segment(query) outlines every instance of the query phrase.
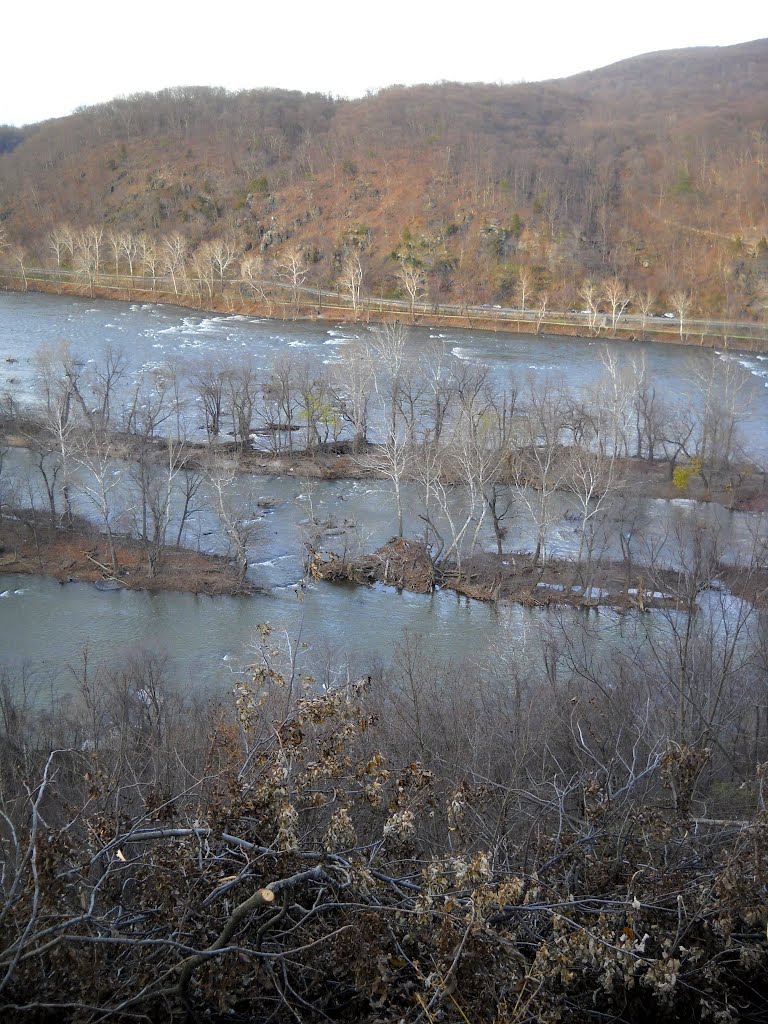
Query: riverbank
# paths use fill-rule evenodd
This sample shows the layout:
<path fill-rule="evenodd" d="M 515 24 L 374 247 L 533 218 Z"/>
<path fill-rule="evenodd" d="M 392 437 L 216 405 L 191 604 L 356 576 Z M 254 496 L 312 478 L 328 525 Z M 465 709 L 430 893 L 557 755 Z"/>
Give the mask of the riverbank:
<path fill-rule="evenodd" d="M 296 306 L 286 297 L 269 297 L 262 301 L 246 300 L 233 286 L 196 304 L 187 303 L 184 296 L 172 291 L 102 283 L 89 287 L 51 277 L 37 278 L 28 273 L 26 287 L 21 288 L 13 277 L 0 278 L 0 287 L 4 290 L 22 293 L 27 291 L 124 302 L 163 303 L 199 314 L 212 313 L 249 316 L 286 321 L 306 320 L 335 323 L 368 324 L 403 320 L 418 326 L 467 329 L 501 333 L 562 337 L 597 337 L 656 344 L 689 346 L 714 349 L 736 349 L 752 353 L 768 353 L 768 335 L 764 326 L 739 324 L 710 326 L 706 321 L 693 322 L 681 331 L 674 322 L 662 317 L 649 317 L 639 324 L 622 318 L 610 330 L 608 314 L 598 314 L 598 326 L 591 332 L 584 321 L 575 319 L 577 314 L 559 312 L 539 313 L 483 306 L 443 307 L 420 305 L 411 313 L 407 304 L 373 297 L 361 298 L 357 309 L 329 298 L 327 293 L 312 291 Z"/>
<path fill-rule="evenodd" d="M 439 588 L 482 602 L 506 601 L 529 607 L 567 606 L 584 608 L 609 607 L 624 611 L 657 608 L 686 608 L 691 599 L 692 582 L 686 573 L 597 558 L 588 568 L 572 560 L 552 558 L 533 566 L 530 553 L 515 552 L 499 556 L 491 552 L 480 552 L 458 565 L 454 560 L 435 566 L 423 543 L 396 537 L 375 551 L 353 558 L 310 550 L 309 571 L 313 579 L 359 585 L 383 584 L 414 593 L 428 594 Z M 151 573 L 145 548 L 138 540 L 122 535 L 114 537 L 118 570 L 111 570 L 108 540 L 86 521 L 75 517 L 70 528 L 52 527 L 46 516 L 19 509 L 17 514 L 7 511 L 0 520 L 0 574 L 49 576 L 61 583 L 86 582 L 105 590 L 163 591 L 221 596 L 249 596 L 258 591 L 249 581 L 241 581 L 232 565 L 225 557 L 166 546 L 161 551 Z M 758 608 L 768 604 L 768 570 L 761 568 L 748 570 L 721 563 L 699 590 L 714 590 L 747 600 Z"/>
<path fill-rule="evenodd" d="M 415 593 L 430 593 L 438 587 L 481 602 L 507 601 L 529 607 L 567 606 L 585 608 L 609 607 L 621 611 L 661 608 L 689 610 L 700 592 L 708 590 L 741 598 L 758 607 L 765 607 L 768 594 L 768 569 L 748 570 L 722 564 L 717 566 L 710 579 L 695 585 L 688 574 L 667 569 L 636 566 L 630 569 L 625 563 L 596 559 L 589 568 L 573 561 L 551 558 L 542 564 L 532 565 L 530 554 L 508 554 L 500 557 L 490 552 L 480 553 L 458 565 L 452 562 L 435 566 L 422 543 L 396 537 L 375 551 L 352 559 L 316 552 L 311 552 L 310 571 L 314 578 L 336 583 L 367 585 L 380 583 Z"/>
<path fill-rule="evenodd" d="M 676 483 L 673 473 L 675 467 L 666 460 L 627 457 L 614 460 L 613 480 L 620 481 L 619 488 L 655 500 L 685 500 L 719 505 L 731 511 L 758 513 L 768 511 L 768 482 L 765 472 L 752 465 L 744 464 L 719 472 L 710 472 L 706 483 L 700 473 L 685 472 L 681 483 Z M 349 440 L 333 444 L 324 445 L 311 451 L 300 449 L 288 454 L 272 454 L 229 446 L 238 463 L 239 472 L 278 476 L 294 476 L 307 479 L 338 480 L 392 479 L 383 466 L 388 460 L 380 445 L 370 443 L 354 446 Z M 499 482 L 512 487 L 516 482 L 502 469 Z M 212 451 L 209 445 L 195 444 L 195 451 L 201 454 Z M 444 484 L 459 485 L 463 482 L 459 479 L 444 479 Z M 205 462 L 205 457 L 193 460 L 202 467 Z M 528 485 L 535 490 L 537 481 L 531 480 Z M 677 464 L 687 469 L 688 463 Z M 567 458 L 568 450 L 563 448 L 563 453 Z M 227 445 L 215 447 L 227 450 Z"/>
<path fill-rule="evenodd" d="M 139 541 L 124 535 L 114 536 L 118 569 L 113 572 L 107 538 L 99 533 L 85 520 L 76 517 L 68 528 L 51 526 L 47 516 L 24 510 L 6 510 L 0 520 L 0 574 L 20 574 L 52 577 L 61 583 L 74 582 L 92 583 L 104 590 L 123 589 L 154 592 L 166 591 L 210 595 L 248 596 L 255 590 L 249 582 L 240 580 L 236 571 L 226 558 L 182 548 L 161 547 L 153 573 L 150 569 L 146 547 Z"/>
<path fill-rule="evenodd" d="M 223 454 L 233 459 L 237 473 L 257 475 L 331 481 L 386 480 L 391 478 L 382 467 L 381 448 L 373 443 L 355 444 L 346 440 L 317 446 L 310 451 L 299 447 L 289 452 L 267 452 L 224 441 L 211 444 L 206 442 L 185 442 L 185 468 L 204 471 L 211 468 L 214 459 Z M 768 480 L 765 472 L 754 466 L 742 465 L 721 473 L 710 473 L 707 484 L 699 473 L 685 473 L 682 486 L 675 483 L 670 462 L 629 457 L 615 460 L 614 477 L 627 492 L 642 493 L 645 498 L 659 500 L 688 500 L 719 505 L 731 511 L 760 513 L 768 511 Z M 29 450 L 41 432 L 41 425 L 31 420 L 0 420 L 0 445 Z M 134 461 L 137 437 L 115 431 L 113 457 Z M 167 441 L 157 437 L 151 443 L 158 466 L 167 460 Z M 512 480 L 504 480 L 502 475 L 501 483 L 513 484 Z M 446 483 L 461 483 L 449 479 Z M 535 490 L 535 480 L 530 484 Z"/>

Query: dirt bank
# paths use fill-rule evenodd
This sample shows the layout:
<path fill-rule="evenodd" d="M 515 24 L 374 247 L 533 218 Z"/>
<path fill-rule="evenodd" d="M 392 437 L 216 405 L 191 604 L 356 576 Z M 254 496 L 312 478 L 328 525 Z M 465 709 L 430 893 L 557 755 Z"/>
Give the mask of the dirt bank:
<path fill-rule="evenodd" d="M 587 581 L 580 567 L 572 561 L 552 559 L 541 565 L 532 566 L 529 554 L 510 554 L 501 558 L 491 553 L 482 553 L 463 563 L 460 570 L 455 562 L 435 566 L 423 544 L 396 537 L 372 553 L 350 560 L 313 551 L 310 566 L 313 577 L 327 581 L 363 584 L 383 583 L 417 593 L 427 593 L 438 587 L 481 601 L 505 600 L 531 607 L 562 605 L 593 608 L 603 606 L 624 610 L 686 607 L 697 593 L 686 573 L 635 566 L 629 576 L 626 564 L 604 560 L 593 563 Z M 731 593 L 763 607 L 768 593 L 768 570 L 741 570 L 723 564 L 718 567 L 709 586 L 699 588 Z"/>
<path fill-rule="evenodd" d="M 10 573 L 50 576 L 62 583 L 74 581 L 92 583 L 104 589 L 118 589 L 185 592 L 212 595 L 248 595 L 254 591 L 248 582 L 240 583 L 236 572 L 226 558 L 185 549 L 162 548 L 154 576 L 150 573 L 146 551 L 140 542 L 124 536 L 115 538 L 118 567 L 117 573 L 112 572 L 107 540 L 85 521 L 76 519 L 69 529 L 51 527 L 43 516 L 20 510 L 17 515 L 7 509 L 0 521 L 0 574 Z"/>

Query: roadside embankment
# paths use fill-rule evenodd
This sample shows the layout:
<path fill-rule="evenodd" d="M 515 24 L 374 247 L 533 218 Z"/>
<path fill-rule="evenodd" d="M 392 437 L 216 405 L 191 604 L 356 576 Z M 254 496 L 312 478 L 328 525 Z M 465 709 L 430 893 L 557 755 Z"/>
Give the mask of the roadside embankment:
<path fill-rule="evenodd" d="M 125 302 L 162 303 L 198 313 L 217 313 L 255 316 L 278 320 L 362 323 L 383 323 L 402 320 L 415 326 L 469 329 L 498 333 L 575 337 L 597 337 L 636 342 L 736 350 L 758 353 L 768 352 L 768 335 L 764 326 L 757 323 L 725 325 L 721 322 L 700 320 L 679 327 L 676 322 L 651 316 L 640 322 L 622 319 L 612 327 L 608 315 L 600 314 L 594 329 L 571 313 L 552 311 L 542 315 L 527 311 L 467 306 L 420 305 L 412 312 L 400 302 L 370 297 L 361 301 L 356 309 L 314 289 L 296 305 L 281 295 L 257 302 L 242 297 L 232 281 L 223 291 L 191 304 L 187 296 L 170 291 L 102 282 L 89 287 L 50 276 L 37 278 L 30 274 L 24 289 L 12 278 L 0 278 L 0 289 L 19 292 L 32 291 Z"/>

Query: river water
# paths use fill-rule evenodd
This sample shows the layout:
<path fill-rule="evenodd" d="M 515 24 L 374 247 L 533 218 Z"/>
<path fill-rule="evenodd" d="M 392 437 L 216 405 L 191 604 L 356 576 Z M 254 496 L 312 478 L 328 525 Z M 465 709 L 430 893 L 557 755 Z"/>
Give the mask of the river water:
<path fill-rule="evenodd" d="M 250 549 L 250 575 L 265 591 L 252 598 L 212 598 L 187 595 L 97 591 L 94 587 L 19 576 L 0 576 L 0 662 L 10 666 L 31 665 L 38 694 L 66 691 L 85 643 L 94 658 L 117 663 L 142 646 L 168 655 L 171 678 L 190 686 L 217 690 L 231 685 L 233 671 L 253 657 L 253 639 L 258 623 L 270 622 L 280 643 L 299 645 L 305 665 L 316 675 L 332 662 L 351 673 L 363 671 L 378 659 L 386 660 L 405 629 L 424 637 L 425 649 L 447 658 L 475 659 L 497 650 L 535 658 L 551 615 L 546 609 L 496 608 L 440 592 L 428 596 L 399 593 L 386 587 L 358 588 L 302 582 L 301 537 L 312 517 L 339 531 L 329 546 L 373 547 L 394 533 L 394 507 L 389 486 L 383 482 L 318 482 L 262 477 L 240 483 L 256 509 L 261 498 L 275 505 L 269 513 L 260 512 Z M 327 363 L 336 359 L 343 344 L 364 336 L 367 328 L 199 314 L 169 306 L 125 304 L 42 295 L 0 294 L 0 388 L 23 400 L 35 393 L 35 352 L 42 346 L 67 341 L 87 365 L 109 344 L 122 347 L 134 375 L 172 360 L 191 366 L 213 358 L 218 363 L 246 352 L 262 367 L 287 349 L 305 349 Z M 533 374 L 559 375 L 577 390 L 596 382 L 602 371 L 601 354 L 610 350 L 620 360 L 645 358 L 650 375 L 664 395 L 684 401 L 697 367 L 710 366 L 711 354 L 687 348 L 451 330 L 414 329 L 408 342 L 413 352 L 428 343 L 443 345 L 452 358 L 486 362 L 500 381 L 521 380 Z M 681 502 L 648 502 L 644 514 L 649 544 L 689 519 L 719 522 L 734 550 L 747 547 L 760 525 L 755 518 Z M 757 458 L 768 451 L 768 361 L 758 356 L 722 352 L 716 362 L 726 372 L 729 360 L 741 363 L 745 371 L 746 437 Z M 627 629 L 648 628 L 608 610 L 600 612 L 594 639 L 619 643 Z M 568 556 L 577 546 L 573 528 L 564 517 L 553 530 L 551 553 Z M 195 521 L 192 539 L 204 549 L 221 550 L 221 538 L 202 513 Z M 532 523 L 516 520 L 507 541 L 511 548 L 531 548 Z M 25 453 L 13 451 L 6 462 L 5 480 L 23 472 Z M 405 531 L 419 529 L 414 513 Z M 671 563 L 686 554 L 670 552 Z M 493 546 L 488 533 L 482 544 Z"/>
<path fill-rule="evenodd" d="M 122 349 L 134 375 L 172 362 L 191 370 L 208 362 L 220 366 L 247 353 L 260 368 L 267 367 L 278 354 L 292 350 L 306 351 L 326 363 L 335 362 L 345 343 L 366 337 L 372 326 L 279 321 L 236 315 L 208 314 L 160 304 L 133 304 L 29 293 L 1 293 L 0 298 L 0 393 L 11 390 L 21 399 L 32 396 L 37 372 L 33 355 L 43 346 L 67 342 L 86 363 L 94 361 L 108 345 Z M 729 351 L 712 352 L 693 347 L 645 344 L 607 339 L 573 338 L 416 327 L 410 331 L 409 351 L 414 355 L 430 343 L 442 346 L 453 358 L 489 365 L 500 382 L 522 383 L 529 377 L 554 376 L 580 392 L 596 382 L 603 372 L 602 356 L 612 352 L 620 365 L 644 359 L 650 377 L 662 398 L 685 403 L 693 393 L 696 374 L 705 373 L 714 357 L 724 375 L 730 363 L 745 371 L 745 385 L 738 395 L 744 414 L 742 429 L 747 450 L 762 463 L 768 461 L 768 356 Z"/>

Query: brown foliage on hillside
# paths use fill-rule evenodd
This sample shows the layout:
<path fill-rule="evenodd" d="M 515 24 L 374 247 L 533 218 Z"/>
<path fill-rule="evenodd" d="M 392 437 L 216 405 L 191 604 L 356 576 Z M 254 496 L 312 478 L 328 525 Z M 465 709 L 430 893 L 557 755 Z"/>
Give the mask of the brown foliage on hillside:
<path fill-rule="evenodd" d="M 768 147 L 764 118 L 768 102 L 768 42 L 759 41 L 738 46 L 651 54 L 561 81 L 513 86 L 443 84 L 390 88 L 354 102 L 270 89 L 230 94 L 220 89 L 186 88 L 124 98 L 25 129 L 22 141 L 0 155 L 0 217 L 9 235 L 39 263 L 49 258 L 45 234 L 61 222 L 166 234 L 181 230 L 192 244 L 224 234 L 235 236 L 241 249 L 275 254 L 299 245 L 318 284 L 335 285 L 347 252 L 360 252 L 369 291 L 398 294 L 397 268 L 404 261 L 422 271 L 431 300 L 518 302 L 521 272 L 531 273 L 530 299 L 547 296 L 551 305 L 578 304 L 578 289 L 586 277 L 620 276 L 635 293 L 652 292 L 662 309 L 675 289 L 686 289 L 702 313 L 762 316 L 768 276 L 764 239 L 768 231 L 763 178 Z"/>

